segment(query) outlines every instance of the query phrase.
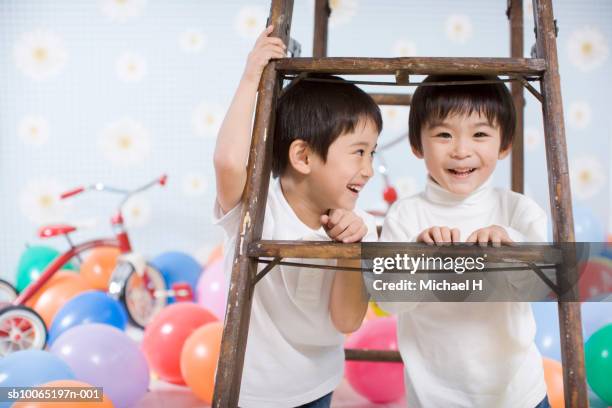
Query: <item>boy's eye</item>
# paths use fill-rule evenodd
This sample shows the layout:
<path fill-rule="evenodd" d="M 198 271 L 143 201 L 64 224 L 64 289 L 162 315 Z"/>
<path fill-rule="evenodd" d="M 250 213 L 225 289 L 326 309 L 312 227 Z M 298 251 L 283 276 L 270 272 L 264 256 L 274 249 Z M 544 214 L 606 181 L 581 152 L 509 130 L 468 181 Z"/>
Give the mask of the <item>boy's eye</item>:
<path fill-rule="evenodd" d="M 376 153 L 375 149 L 374 151 L 371 152 L 371 157 L 374 157 Z"/>
<path fill-rule="evenodd" d="M 355 152 L 360 156 L 363 156 L 365 154 L 365 150 L 364 149 L 360 149 Z"/>
<path fill-rule="evenodd" d="M 445 132 L 443 132 L 438 134 L 434 137 L 449 139 L 447 138 L 451 138 L 453 137 L 449 134 L 451 133 Z"/>
<path fill-rule="evenodd" d="M 490 136 L 486 133 L 482 132 L 478 132 L 474 134 L 474 137 L 485 137 Z"/>

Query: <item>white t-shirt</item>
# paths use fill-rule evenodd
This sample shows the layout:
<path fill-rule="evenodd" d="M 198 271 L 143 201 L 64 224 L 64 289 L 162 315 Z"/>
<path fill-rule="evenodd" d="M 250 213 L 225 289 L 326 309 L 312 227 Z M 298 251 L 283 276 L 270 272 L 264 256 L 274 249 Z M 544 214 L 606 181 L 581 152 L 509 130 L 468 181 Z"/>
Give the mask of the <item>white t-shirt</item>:
<path fill-rule="evenodd" d="M 279 266 L 274 268 L 255 285 L 247 345 L 243 371 L 239 403 L 240 407 L 294 407 L 313 401 L 333 391 L 342 380 L 344 368 L 344 335 L 337 330 L 331 320 L 328 307 L 334 270 Z M 279 180 L 271 182 L 266 203 L 262 239 L 326 241 L 330 240 L 322 227 L 318 230 L 311 229 L 300 220 L 284 197 Z M 215 223 L 223 227 L 226 233 L 224 267 L 228 280 L 231 273 L 240 219 L 241 205 L 236 206 L 224 215 L 217 202 L 214 211 Z M 368 226 L 368 233 L 363 241 L 377 241 L 375 219 L 365 212 L 354 210 Z M 337 260 L 295 259 L 284 260 L 335 266 Z M 266 266 L 260 263 L 259 270 Z"/>
<path fill-rule="evenodd" d="M 405 376 L 408 406 L 412 408 L 463 407 L 533 408 L 545 397 L 546 393 L 541 356 L 534 342 L 536 328 L 530 304 L 522 302 L 468 302 L 464 303 L 402 302 L 383 302 L 380 307 L 398 315 L 398 339 L 400 352 L 405 363 Z M 443 226 L 460 229 L 462 242 L 475 230 L 492 225 L 500 225 L 506 229 L 511 239 L 516 242 L 546 242 L 546 214 L 535 202 L 523 195 L 491 187 L 490 179 L 465 199 L 446 191 L 429 178 L 425 191 L 417 195 L 398 200 L 389 211 L 385 220 L 380 240 L 384 242 L 415 242 L 417 237 L 424 229 L 435 226 Z M 505 275 L 520 289 L 530 284 L 532 272 Z"/>

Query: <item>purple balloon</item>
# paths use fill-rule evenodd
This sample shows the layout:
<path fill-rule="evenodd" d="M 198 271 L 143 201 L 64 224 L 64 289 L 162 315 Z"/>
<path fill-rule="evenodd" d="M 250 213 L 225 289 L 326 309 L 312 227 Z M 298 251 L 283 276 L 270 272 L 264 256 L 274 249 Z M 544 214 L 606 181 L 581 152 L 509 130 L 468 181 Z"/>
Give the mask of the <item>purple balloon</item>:
<path fill-rule="evenodd" d="M 211 311 L 220 321 L 224 321 L 227 300 L 228 288 L 223 268 L 223 259 L 220 259 L 213 263 L 205 269 L 200 278 L 197 285 L 197 303 L 201 306 Z"/>
<path fill-rule="evenodd" d="M 144 356 L 135 342 L 119 329 L 105 324 L 94 323 L 74 327 L 61 334 L 52 345 L 50 351 L 63 359 L 73 371 L 77 380 L 86 382 L 94 386 L 103 387 L 105 393 L 117 408 L 133 406 L 147 391 L 149 383 L 149 368 Z"/>

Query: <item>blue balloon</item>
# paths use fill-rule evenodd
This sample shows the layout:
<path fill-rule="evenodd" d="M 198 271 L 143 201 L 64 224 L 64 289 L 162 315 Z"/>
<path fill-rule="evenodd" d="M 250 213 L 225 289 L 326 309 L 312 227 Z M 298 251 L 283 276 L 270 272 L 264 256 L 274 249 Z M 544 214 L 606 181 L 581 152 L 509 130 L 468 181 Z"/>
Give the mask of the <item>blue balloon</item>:
<path fill-rule="evenodd" d="M 100 323 L 110 325 L 116 327 L 121 330 L 125 329 L 127 321 L 127 315 L 123 306 L 117 301 L 108 296 L 105 292 L 93 290 L 81 293 L 67 302 L 57 313 L 53 320 L 51 327 L 49 331 L 48 344 L 52 344 L 62 333 L 75 326 L 83 324 L 94 323 Z"/>
<path fill-rule="evenodd" d="M 51 381 L 60 380 L 74 380 L 75 376 L 68 364 L 59 357 L 49 352 L 38 350 L 23 350 L 8 355 L 0 360 L 0 387 L 24 387 L 37 386 Z M 0 407 L 10 407 L 14 401 L 10 402 L 0 402 Z"/>
<path fill-rule="evenodd" d="M 532 302 L 532 306 L 534 317 L 536 324 L 536 331 L 535 342 L 541 354 L 545 357 L 551 358 L 560 362 L 561 358 L 560 333 L 558 319 L 558 307 L 556 302 Z"/>
<path fill-rule="evenodd" d="M 573 208 L 574 227 L 576 242 L 605 242 L 605 234 L 603 226 L 603 222 L 596 217 L 592 210 L 587 207 L 580 204 L 574 203 Z"/>
<path fill-rule="evenodd" d="M 199 278 L 202 271 L 202 266 L 191 256 L 185 253 L 177 251 L 171 251 L 160 254 L 149 263 L 161 272 L 164 277 L 167 287 L 171 288 L 172 284 L 181 282 L 188 283 L 191 287 L 195 299 L 196 293 L 196 289 Z M 173 303 L 175 298 L 169 298 L 167 303 Z"/>

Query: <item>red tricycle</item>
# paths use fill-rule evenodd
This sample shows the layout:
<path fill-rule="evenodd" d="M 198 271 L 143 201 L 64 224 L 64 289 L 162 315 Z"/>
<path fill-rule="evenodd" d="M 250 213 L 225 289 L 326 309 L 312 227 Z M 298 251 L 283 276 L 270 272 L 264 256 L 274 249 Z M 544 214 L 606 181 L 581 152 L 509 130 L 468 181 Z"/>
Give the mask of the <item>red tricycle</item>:
<path fill-rule="evenodd" d="M 110 222 L 114 233 L 114 237 L 95 239 L 77 244 L 73 244 L 70 234 L 78 230 L 76 226 L 65 224 L 43 226 L 38 231 L 39 238 L 48 238 L 63 235 L 69 243 L 69 249 L 57 257 L 47 266 L 38 279 L 27 287 L 18 296 L 12 285 L 6 282 L 0 282 L 0 291 L 9 302 L 5 301 L 0 309 L 0 356 L 4 356 L 12 352 L 27 349 L 43 349 L 47 339 L 47 329 L 42 318 L 32 309 L 24 305 L 50 278 L 73 258 L 80 259 L 80 254 L 91 249 L 101 247 L 111 247 L 118 248 L 121 254 L 109 280 L 108 294 L 123 304 L 132 323 L 142 328 L 167 304 L 167 297 L 173 297 L 178 301 L 188 301 L 193 299 L 192 288 L 188 283 L 181 282 L 173 284 L 171 288 L 167 288 L 162 273 L 147 262 L 144 256 L 133 251 L 122 213 L 123 207 L 129 198 L 156 185 L 165 186 L 167 175 L 163 175 L 133 190 L 124 190 L 99 183 L 86 187 L 80 187 L 61 194 L 61 198 L 65 199 L 89 191 L 102 191 L 119 194 L 123 196 L 116 212 L 111 218 Z"/>

